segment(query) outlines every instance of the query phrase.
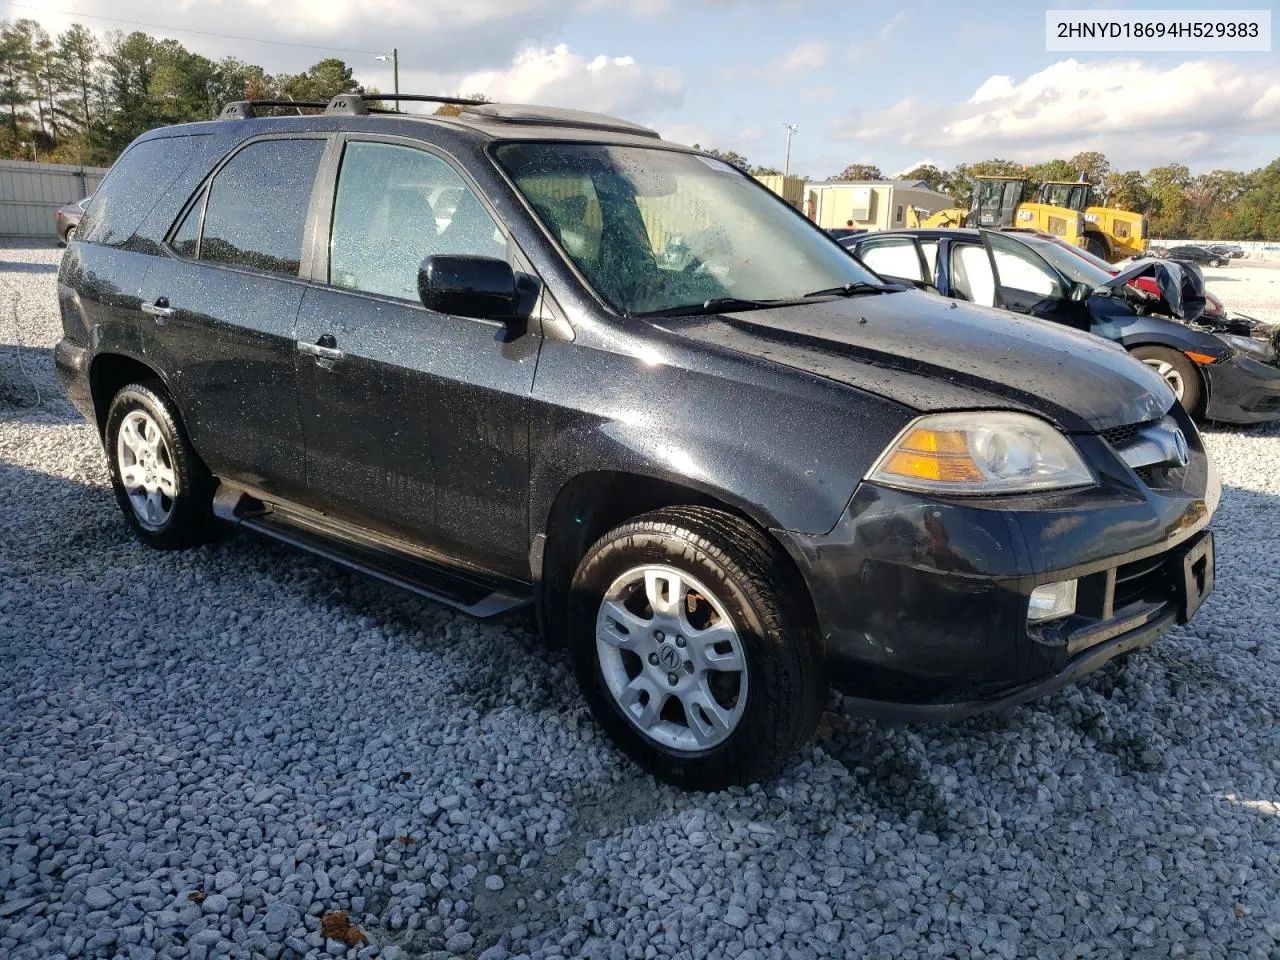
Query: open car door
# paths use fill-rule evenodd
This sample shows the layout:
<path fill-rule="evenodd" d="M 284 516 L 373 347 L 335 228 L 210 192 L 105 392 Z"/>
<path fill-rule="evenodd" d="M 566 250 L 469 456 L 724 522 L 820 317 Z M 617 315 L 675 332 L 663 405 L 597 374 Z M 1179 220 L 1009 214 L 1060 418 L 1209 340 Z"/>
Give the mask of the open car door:
<path fill-rule="evenodd" d="M 1091 319 L 1086 299 L 1073 299 L 1070 285 L 1066 278 L 1049 264 L 1034 250 L 1013 235 L 983 230 L 982 239 L 991 263 L 995 286 L 994 305 L 1008 310 L 1049 320 L 1086 331 L 1090 329 Z"/>

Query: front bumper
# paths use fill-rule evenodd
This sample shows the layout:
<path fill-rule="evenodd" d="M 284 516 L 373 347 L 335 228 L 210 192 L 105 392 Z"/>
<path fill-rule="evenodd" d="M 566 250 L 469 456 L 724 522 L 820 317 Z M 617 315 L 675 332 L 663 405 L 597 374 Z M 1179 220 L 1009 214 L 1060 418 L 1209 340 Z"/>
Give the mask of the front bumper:
<path fill-rule="evenodd" d="M 1205 419 L 1237 424 L 1252 424 L 1280 420 L 1280 367 L 1243 354 L 1236 354 L 1221 362 L 1201 367 L 1209 384 L 1205 407 Z"/>
<path fill-rule="evenodd" d="M 807 579 L 824 642 L 825 665 L 834 685 L 851 697 L 846 706 L 861 715 L 900 720 L 948 719 L 1023 702 L 1077 679 L 1112 658 L 1144 646 L 1191 613 L 1212 587 L 1212 542 L 1204 559 L 1205 529 L 1221 495 L 1217 476 L 1188 420 L 1186 427 L 1192 455 L 1188 467 L 1142 478 L 1118 461 L 1098 436 L 1075 438 L 1091 464 L 1115 461 L 1115 469 L 1100 471 L 1100 485 L 1086 490 L 1013 498 L 935 498 L 863 482 L 832 532 L 819 536 L 778 533 Z M 1076 614 L 1041 625 L 1027 625 L 1028 598 L 1036 586 L 1072 578 L 1079 582 Z M 1202 595 L 1189 599 L 1182 569 L 1191 550 L 1201 559 Z"/>

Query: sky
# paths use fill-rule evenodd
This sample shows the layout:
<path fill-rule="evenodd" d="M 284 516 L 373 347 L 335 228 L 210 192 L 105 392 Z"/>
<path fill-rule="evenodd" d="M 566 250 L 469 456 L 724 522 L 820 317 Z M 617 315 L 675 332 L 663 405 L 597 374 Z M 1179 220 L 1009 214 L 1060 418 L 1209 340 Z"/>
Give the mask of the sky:
<path fill-rule="evenodd" d="M 493 99 L 599 110 L 649 124 L 669 140 L 737 151 L 756 164 L 782 167 L 787 123 L 796 123 L 790 171 L 823 180 L 854 162 L 872 162 L 889 176 L 926 161 L 943 167 L 997 156 L 1029 163 L 1101 149 L 1120 170 L 1182 162 L 1198 173 L 1212 168 L 1253 169 L 1280 157 L 1280 57 L 1276 53 L 1140 54 L 1045 52 L 1044 6 L 1010 0 L 908 0 L 900 5 L 860 0 L 287 0 L 8 0 L 0 3 L 0 17 L 34 17 L 53 33 L 78 20 L 98 32 L 135 29 L 179 39 L 190 49 L 214 58 L 232 54 L 275 73 L 296 72 L 323 56 L 342 56 L 362 83 L 390 92 L 391 65 L 373 58 L 398 48 L 401 92 L 484 94 Z M 1206 7 L 1206 2 L 1056 2 L 1053 8 Z"/>

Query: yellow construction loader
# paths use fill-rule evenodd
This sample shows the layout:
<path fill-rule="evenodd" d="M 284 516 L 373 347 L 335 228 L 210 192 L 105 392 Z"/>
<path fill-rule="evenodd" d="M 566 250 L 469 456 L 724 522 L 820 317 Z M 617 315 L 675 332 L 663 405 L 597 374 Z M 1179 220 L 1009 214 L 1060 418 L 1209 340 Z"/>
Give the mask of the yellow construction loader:
<path fill-rule="evenodd" d="M 1021 198 L 1027 181 L 1025 177 L 999 176 L 979 176 L 974 178 L 973 204 L 969 210 L 956 207 L 936 211 L 922 217 L 918 211 L 914 218 L 919 227 L 940 228 L 968 226 L 995 229 L 1021 228 L 1051 234 L 1081 248 L 1086 248 L 1086 222 L 1083 214 L 1073 209 L 1037 201 L 1023 203 Z"/>
<path fill-rule="evenodd" d="M 1094 186 L 1082 177 L 1080 181 L 1048 181 L 1041 184 L 1036 193 L 1036 201 L 1044 205 L 1067 208 L 1081 213 L 1084 217 L 1085 249 L 1096 256 L 1114 262 L 1145 253 L 1149 245 L 1147 218 L 1142 214 L 1094 204 L 1095 195 Z"/>

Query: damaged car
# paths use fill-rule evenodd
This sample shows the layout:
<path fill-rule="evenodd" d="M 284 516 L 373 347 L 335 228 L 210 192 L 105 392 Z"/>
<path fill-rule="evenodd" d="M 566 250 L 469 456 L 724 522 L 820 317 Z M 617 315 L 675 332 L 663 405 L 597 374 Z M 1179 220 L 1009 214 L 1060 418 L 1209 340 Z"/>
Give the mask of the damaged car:
<path fill-rule="evenodd" d="M 1203 420 L 1248 424 L 1280 420 L 1280 334 L 1275 327 L 1241 315 L 1230 315 L 1216 298 L 1211 301 L 1199 273 L 1170 260 L 1141 259 L 1121 268 L 1099 265 L 1081 251 L 1036 234 L 963 229 L 886 231 L 852 239 L 844 244 L 859 261 L 882 276 L 933 289 L 944 296 L 1023 313 L 1090 332 L 1113 341 L 1159 372 L 1189 415 Z"/>

